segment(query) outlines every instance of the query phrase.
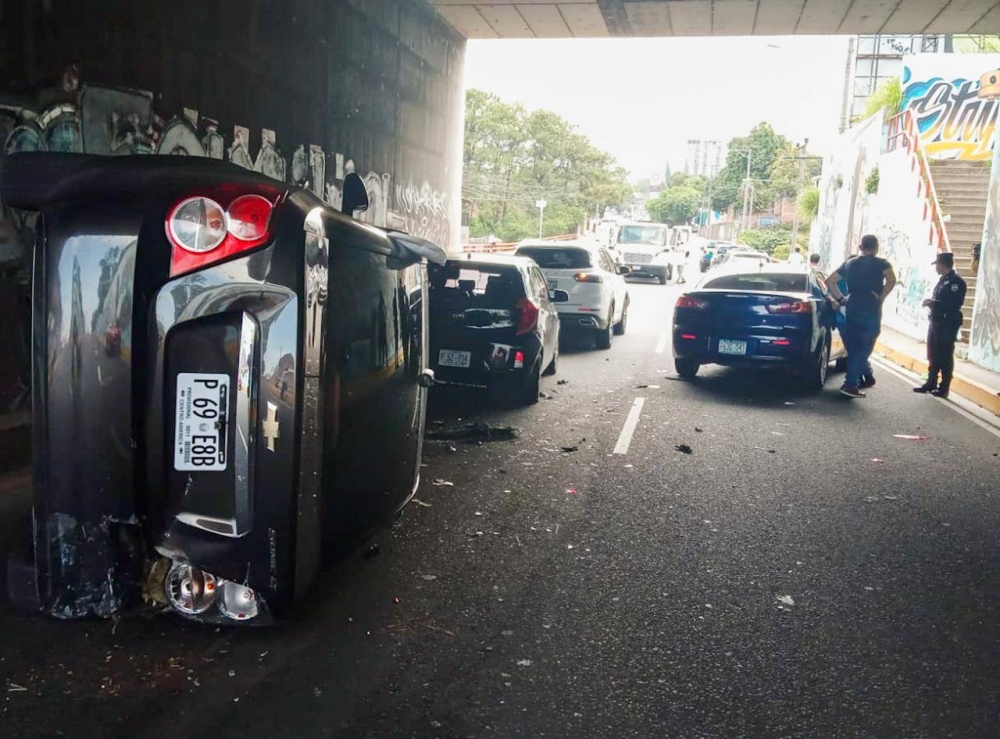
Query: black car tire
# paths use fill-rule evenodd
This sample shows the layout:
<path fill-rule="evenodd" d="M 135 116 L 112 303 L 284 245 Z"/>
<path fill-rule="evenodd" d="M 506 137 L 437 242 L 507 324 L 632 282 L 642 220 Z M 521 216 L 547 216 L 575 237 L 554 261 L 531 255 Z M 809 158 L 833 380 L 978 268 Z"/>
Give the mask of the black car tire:
<path fill-rule="evenodd" d="M 614 334 L 620 336 L 624 335 L 626 333 L 627 325 L 628 313 L 630 301 L 626 298 L 621 319 L 614 327 Z"/>
<path fill-rule="evenodd" d="M 520 379 L 520 383 L 515 386 L 514 399 L 515 406 L 519 407 L 537 404 L 539 400 L 540 390 L 540 369 L 537 364 Z"/>
<path fill-rule="evenodd" d="M 603 330 L 599 329 L 595 337 L 595 345 L 597 349 L 602 350 L 610 349 L 612 345 L 614 329 L 613 323 L 614 307 L 612 306 L 607 322 L 607 328 Z"/>
<path fill-rule="evenodd" d="M 666 285 L 669 278 L 667 275 L 659 275 L 657 278 L 660 285 Z"/>
<path fill-rule="evenodd" d="M 808 365 L 804 367 L 802 372 L 804 383 L 809 390 L 818 391 L 824 387 L 828 376 L 830 349 L 830 341 L 829 336 L 825 336 L 822 345 L 816 355 L 813 355 Z"/>
<path fill-rule="evenodd" d="M 557 346 L 554 353 L 553 357 L 549 364 L 543 372 L 543 376 L 551 376 L 557 374 L 558 367 L 559 351 Z"/>
<path fill-rule="evenodd" d="M 685 379 L 694 379 L 700 368 L 700 364 L 694 359 L 677 357 L 675 360 L 675 369 L 678 375 Z"/>
<path fill-rule="evenodd" d="M 673 278 L 673 265 L 667 265 L 665 272 L 665 277 L 661 284 L 666 284 L 666 282 Z"/>

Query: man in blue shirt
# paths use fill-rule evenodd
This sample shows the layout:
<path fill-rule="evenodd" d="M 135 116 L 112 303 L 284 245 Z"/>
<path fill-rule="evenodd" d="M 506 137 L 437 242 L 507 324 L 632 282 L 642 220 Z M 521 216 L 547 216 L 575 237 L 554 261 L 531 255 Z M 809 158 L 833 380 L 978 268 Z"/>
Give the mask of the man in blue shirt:
<path fill-rule="evenodd" d="M 869 365 L 870 357 L 881 329 L 881 311 L 883 301 L 895 286 L 897 281 L 892 265 L 887 261 L 877 256 L 879 245 L 877 237 L 873 235 L 866 235 L 861 239 L 860 249 L 861 255 L 847 261 L 829 276 L 827 283 L 831 296 L 837 305 L 846 304 L 846 333 L 844 337 L 847 351 L 847 374 L 841 393 L 850 398 L 865 398 L 859 387 Z M 838 286 L 841 279 L 846 280 L 849 298 L 845 298 Z"/>

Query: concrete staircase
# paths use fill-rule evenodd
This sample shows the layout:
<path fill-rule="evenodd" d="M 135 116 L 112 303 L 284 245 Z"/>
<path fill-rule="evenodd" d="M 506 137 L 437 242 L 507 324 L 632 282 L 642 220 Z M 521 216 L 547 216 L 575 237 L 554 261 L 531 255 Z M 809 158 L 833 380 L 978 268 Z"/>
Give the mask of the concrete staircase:
<path fill-rule="evenodd" d="M 968 283 L 968 291 L 963 309 L 964 321 L 959 341 L 964 342 L 968 340 L 976 288 L 976 276 L 971 272 L 972 246 L 982 240 L 988 194 L 990 170 L 990 162 L 955 160 L 930 160 L 931 175 L 943 216 L 952 216 L 945 226 L 955 259 L 955 269 Z"/>

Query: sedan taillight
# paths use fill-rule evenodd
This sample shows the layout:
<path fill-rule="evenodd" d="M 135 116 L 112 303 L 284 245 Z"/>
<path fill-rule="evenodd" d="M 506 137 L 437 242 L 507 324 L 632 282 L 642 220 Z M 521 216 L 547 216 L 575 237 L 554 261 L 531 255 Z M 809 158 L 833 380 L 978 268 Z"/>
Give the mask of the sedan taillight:
<path fill-rule="evenodd" d="M 580 272 L 574 275 L 574 280 L 578 282 L 589 283 L 603 283 L 603 276 L 597 274 Z"/>
<path fill-rule="evenodd" d="M 189 196 L 175 204 L 168 213 L 165 225 L 166 232 L 171 248 L 170 277 L 201 269 L 237 254 L 264 245 L 270 238 L 270 220 L 276 198 L 271 199 L 258 194 L 221 193 L 212 197 L 201 195 Z M 220 202 L 228 204 L 224 208 Z"/>
<path fill-rule="evenodd" d="M 677 300 L 675 306 L 677 308 L 703 309 L 709 306 L 707 302 L 688 295 L 681 295 Z"/>
<path fill-rule="evenodd" d="M 766 306 L 769 313 L 782 315 L 793 314 L 807 314 L 812 312 L 813 308 L 812 303 L 808 301 L 795 301 L 786 303 L 773 304 Z"/>

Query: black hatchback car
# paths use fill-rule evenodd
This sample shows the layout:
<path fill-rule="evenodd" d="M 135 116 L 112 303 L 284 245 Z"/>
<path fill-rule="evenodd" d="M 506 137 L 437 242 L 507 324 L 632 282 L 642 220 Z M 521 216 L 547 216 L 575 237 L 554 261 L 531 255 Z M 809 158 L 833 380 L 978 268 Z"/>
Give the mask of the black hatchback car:
<path fill-rule="evenodd" d="M 798 373 L 809 387 L 819 390 L 825 383 L 830 362 L 843 356 L 843 343 L 834 338 L 835 313 L 825 296 L 825 288 L 812 271 L 780 265 L 764 265 L 751 271 L 732 271 L 706 277 L 695 289 L 681 295 L 676 302 L 673 321 L 673 348 L 676 370 L 682 377 L 693 378 L 704 363 L 730 366 L 783 366 Z"/>
<path fill-rule="evenodd" d="M 34 554 L 11 563 L 8 583 L 13 602 L 63 618 L 113 615 L 144 594 L 193 619 L 233 624 L 262 622 L 306 592 L 324 557 L 392 517 L 410 499 L 418 481 L 426 402 L 425 254 L 444 262 L 444 253 L 421 241 L 375 229 L 337 212 L 307 191 L 219 161 L 181 157 L 98 157 L 58 154 L 13 154 L 1 162 L 0 195 L 10 207 L 39 211 L 33 274 Z M 368 206 L 364 185 L 352 175 L 345 181 L 344 212 Z"/>
<path fill-rule="evenodd" d="M 568 293 L 560 290 L 549 292 L 545 278 L 536 263 L 529 258 L 470 253 L 466 258 L 449 259 L 443 267 L 432 267 L 430 274 L 430 354 L 436 385 L 459 385 L 491 389 L 516 405 L 537 403 L 541 374 L 555 374 L 558 360 L 560 323 L 554 302 L 568 302 Z"/>

